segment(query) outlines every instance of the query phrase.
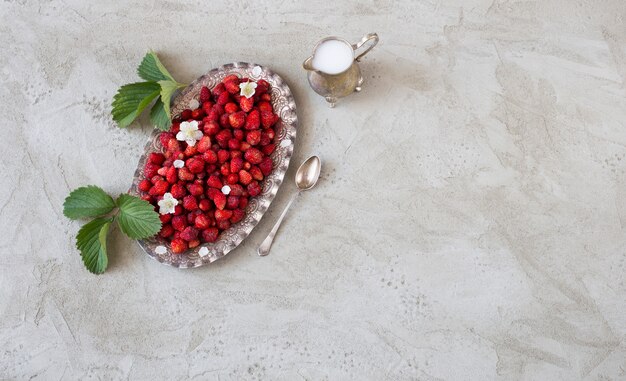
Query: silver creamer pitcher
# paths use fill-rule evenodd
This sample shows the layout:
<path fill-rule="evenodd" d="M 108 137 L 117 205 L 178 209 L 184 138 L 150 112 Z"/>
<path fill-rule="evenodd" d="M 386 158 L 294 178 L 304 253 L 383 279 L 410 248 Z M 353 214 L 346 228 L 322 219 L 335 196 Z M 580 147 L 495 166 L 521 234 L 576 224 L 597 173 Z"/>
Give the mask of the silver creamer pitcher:
<path fill-rule="evenodd" d="M 316 44 L 313 55 L 305 60 L 303 64 L 304 69 L 308 71 L 308 80 L 310 85 L 314 91 L 325 98 L 330 107 L 334 107 L 339 98 L 344 97 L 354 92 L 360 91 L 363 83 L 363 78 L 359 67 L 357 63 L 366 54 L 378 43 L 380 37 L 375 33 L 368 33 L 356 44 L 351 44 L 347 41 L 341 38 L 335 37 L 328 37 L 323 39 Z M 313 61 L 318 48 L 322 43 L 333 40 L 341 42 L 349 46 L 352 51 L 352 63 L 348 68 L 341 72 L 336 74 L 329 74 L 317 69 L 313 65 Z M 356 51 L 369 42 L 369 44 L 362 53 L 355 57 Z"/>

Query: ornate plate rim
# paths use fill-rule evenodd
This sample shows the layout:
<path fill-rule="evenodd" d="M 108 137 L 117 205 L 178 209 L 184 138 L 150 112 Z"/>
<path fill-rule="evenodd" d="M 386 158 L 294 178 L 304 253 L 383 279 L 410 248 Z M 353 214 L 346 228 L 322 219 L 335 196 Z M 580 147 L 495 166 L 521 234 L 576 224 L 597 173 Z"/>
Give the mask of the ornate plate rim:
<path fill-rule="evenodd" d="M 181 254 L 174 254 L 161 238 L 157 237 L 137 241 L 140 247 L 153 259 L 163 264 L 179 268 L 195 268 L 209 264 L 226 255 L 241 244 L 258 224 L 274 199 L 286 174 L 295 145 L 297 121 L 296 103 L 290 88 L 279 75 L 267 67 L 253 63 L 235 62 L 212 69 L 195 80 L 178 94 L 172 102 L 172 115 L 177 115 L 185 108 L 190 100 L 197 98 L 201 86 L 207 85 L 211 88 L 227 75 L 234 74 L 244 75 L 256 80 L 266 79 L 272 87 L 272 104 L 276 113 L 280 116 L 279 126 L 276 130 L 276 150 L 271 155 L 274 165 L 273 172 L 262 181 L 263 190 L 260 195 L 250 200 L 244 219 L 221 233 L 216 243 L 204 243 Z M 143 179 L 143 168 L 150 152 L 160 151 L 161 147 L 158 137 L 161 131 L 155 129 L 150 136 L 138 163 L 129 192 L 136 195 L 142 194 L 137 187 L 139 182 Z M 199 249 L 207 246 L 209 253 L 204 256 L 199 255 Z M 157 246 L 164 246 L 167 251 L 162 254 L 156 253 Z"/>

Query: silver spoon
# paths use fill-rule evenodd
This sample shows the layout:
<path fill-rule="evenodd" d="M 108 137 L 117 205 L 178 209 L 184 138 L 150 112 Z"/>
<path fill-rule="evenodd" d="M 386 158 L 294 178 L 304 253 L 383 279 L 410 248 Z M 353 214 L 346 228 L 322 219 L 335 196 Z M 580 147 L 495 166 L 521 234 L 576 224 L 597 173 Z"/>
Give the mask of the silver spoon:
<path fill-rule="evenodd" d="M 290 199 L 276 223 L 266 238 L 261 244 L 258 249 L 258 255 L 263 256 L 268 255 L 275 236 L 289 208 L 298 195 L 303 191 L 309 190 L 315 186 L 319 178 L 321 167 L 321 160 L 316 156 L 311 156 L 304 162 L 301 165 L 298 169 L 295 176 L 295 182 L 298 190 Z"/>

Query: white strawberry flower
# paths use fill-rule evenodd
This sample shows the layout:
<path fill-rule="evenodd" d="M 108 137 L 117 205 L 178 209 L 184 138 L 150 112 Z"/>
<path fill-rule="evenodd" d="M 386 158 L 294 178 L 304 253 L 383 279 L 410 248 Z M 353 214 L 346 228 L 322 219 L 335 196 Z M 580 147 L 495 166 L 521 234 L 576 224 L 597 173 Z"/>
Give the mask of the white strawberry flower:
<path fill-rule="evenodd" d="M 183 160 L 178 159 L 174 161 L 173 164 L 174 167 L 179 169 L 180 168 L 184 167 L 185 163 Z"/>
<path fill-rule="evenodd" d="M 199 256 L 204 257 L 208 255 L 209 253 L 209 251 L 207 247 L 201 247 L 198 252 Z"/>
<path fill-rule="evenodd" d="M 252 75 L 255 77 L 259 77 L 262 73 L 262 68 L 259 66 L 255 66 L 252 70 Z"/>
<path fill-rule="evenodd" d="M 222 193 L 226 195 L 230 195 L 229 194 L 231 191 L 231 187 L 227 185 L 224 185 L 221 189 Z"/>
<path fill-rule="evenodd" d="M 200 106 L 199 100 L 193 99 L 189 102 L 189 109 L 194 110 L 199 108 Z"/>
<path fill-rule="evenodd" d="M 184 141 L 190 146 L 195 146 L 196 142 L 201 139 L 203 135 L 202 131 L 199 130 L 198 125 L 198 121 L 192 121 L 190 122 L 184 122 L 180 123 L 180 131 L 176 134 L 176 139 L 180 141 Z"/>
<path fill-rule="evenodd" d="M 248 82 L 244 82 L 240 84 L 239 83 L 240 90 L 240 94 L 241 96 L 245 96 L 247 98 L 251 98 L 255 93 L 255 89 L 257 88 L 257 84 L 254 82 L 250 81 Z"/>
<path fill-rule="evenodd" d="M 166 253 L 167 251 L 166 247 L 161 245 L 160 245 L 155 248 L 155 253 L 162 255 Z"/>
<path fill-rule="evenodd" d="M 163 215 L 168 214 L 174 214 L 175 210 L 175 207 L 179 204 L 178 200 L 173 197 L 171 193 L 168 192 L 163 195 L 163 199 L 159 201 L 158 202 L 159 209 L 159 213 Z"/>

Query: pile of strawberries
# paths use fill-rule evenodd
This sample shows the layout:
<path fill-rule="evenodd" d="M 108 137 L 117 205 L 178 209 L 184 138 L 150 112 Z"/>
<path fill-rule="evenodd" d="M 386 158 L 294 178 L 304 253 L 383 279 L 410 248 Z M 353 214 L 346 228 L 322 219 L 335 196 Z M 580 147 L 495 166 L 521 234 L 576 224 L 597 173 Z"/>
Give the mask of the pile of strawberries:
<path fill-rule="evenodd" d="M 144 168 L 144 178 L 138 187 L 142 194 L 142 198 L 151 202 L 159 212 L 158 203 L 168 191 L 178 202 L 173 213 L 161 214 L 162 228 L 159 235 L 170 242 L 172 252 L 181 253 L 204 242 L 215 242 L 220 233 L 244 218 L 249 199 L 260 194 L 262 190 L 260 182 L 272 172 L 273 164 L 269 155 L 277 148 L 274 142 L 275 132 L 274 127 L 279 119 L 272 108 L 269 82 L 262 80 L 257 81 L 254 95 L 250 98 L 240 95 L 240 84 L 251 80 L 230 75 L 212 89 L 202 87 L 199 96 L 200 107 L 194 110 L 186 109 L 173 120 L 170 131 L 161 133 L 160 141 L 165 153 L 150 153 Z M 181 122 L 198 120 L 198 129 L 204 134 L 193 146 L 176 138 Z M 174 165 L 175 160 L 184 160 L 184 166 Z"/>

